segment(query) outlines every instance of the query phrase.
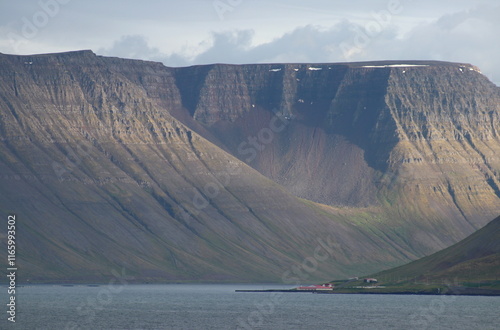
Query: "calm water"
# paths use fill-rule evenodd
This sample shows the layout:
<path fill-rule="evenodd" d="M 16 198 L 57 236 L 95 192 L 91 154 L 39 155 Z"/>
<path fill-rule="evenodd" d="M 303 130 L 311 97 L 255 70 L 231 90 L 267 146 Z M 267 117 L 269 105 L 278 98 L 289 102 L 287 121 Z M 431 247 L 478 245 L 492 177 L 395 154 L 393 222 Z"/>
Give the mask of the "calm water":
<path fill-rule="evenodd" d="M 19 288 L 17 296 L 17 312 L 16 325 L 8 324 L 5 314 L 0 323 L 0 328 L 35 329 L 428 329 L 499 329 L 500 297 L 448 297 L 426 296 L 369 295 L 334 295 L 302 294 L 234 293 L 235 289 L 256 289 L 281 288 L 276 285 L 151 285 L 101 286 L 97 287 L 77 286 L 72 287 L 39 285 Z M 2 301 L 6 299 L 6 288 L 2 287 Z"/>

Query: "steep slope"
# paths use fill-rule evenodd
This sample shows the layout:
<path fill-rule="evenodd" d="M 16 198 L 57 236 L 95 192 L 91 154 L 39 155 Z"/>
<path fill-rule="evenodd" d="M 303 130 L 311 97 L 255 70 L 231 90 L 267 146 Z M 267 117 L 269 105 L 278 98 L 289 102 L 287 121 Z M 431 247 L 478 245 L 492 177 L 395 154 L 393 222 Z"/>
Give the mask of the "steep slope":
<path fill-rule="evenodd" d="M 281 281 L 283 275 L 304 280 L 329 278 L 331 274 L 346 275 L 362 269 L 374 271 L 417 258 L 409 246 L 389 241 L 384 235 L 377 236 L 350 223 L 347 215 L 335 210 L 325 211 L 318 206 L 298 199 L 273 182 L 208 141 L 169 114 L 182 112 L 182 96 L 173 81 L 173 72 L 156 63 L 101 58 L 89 51 L 33 56 L 0 56 L 0 210 L 5 216 L 10 212 L 17 215 L 18 276 L 21 281 L 103 281 L 123 272 L 142 281 Z M 2 246 L 7 243 L 2 230 Z"/>
<path fill-rule="evenodd" d="M 220 65 L 176 69 L 176 75 L 181 93 L 188 102 L 184 102 L 193 118 L 204 125 L 234 155 L 297 196 L 328 205 L 355 207 L 379 207 L 384 219 L 398 219 L 394 224 L 406 230 L 405 239 L 417 250 L 428 253 L 456 242 L 483 226 L 500 211 L 500 134 L 500 89 L 480 73 L 478 68 L 468 64 L 428 61 L 382 62 L 335 64 L 282 64 L 230 66 Z M 281 132 L 273 120 L 274 116 L 288 120 L 287 128 Z M 197 82 L 185 84 L 186 76 Z M 429 237 L 421 233 L 436 233 L 436 237 Z"/>
<path fill-rule="evenodd" d="M 495 282 L 498 287 L 500 283 L 500 217 L 498 217 L 483 228 L 456 244 L 448 248 L 403 266 L 376 274 L 377 278 L 384 279 L 395 282 L 410 279 L 413 281 L 424 281 L 438 283 L 444 281 L 460 283 L 476 283 L 483 282 L 483 286 L 490 282 Z"/>

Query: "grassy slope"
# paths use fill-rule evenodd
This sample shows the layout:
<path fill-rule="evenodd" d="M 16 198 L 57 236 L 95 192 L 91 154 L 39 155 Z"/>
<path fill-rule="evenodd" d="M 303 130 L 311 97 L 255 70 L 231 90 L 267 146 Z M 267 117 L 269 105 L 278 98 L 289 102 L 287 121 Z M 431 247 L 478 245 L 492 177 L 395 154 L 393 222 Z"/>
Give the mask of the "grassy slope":
<path fill-rule="evenodd" d="M 498 260 L 500 252 L 500 217 L 494 220 L 484 227 L 467 238 L 452 246 L 436 253 L 398 268 L 377 274 L 379 276 L 394 276 L 397 274 L 402 277 L 412 277 L 425 278 L 440 280 L 443 276 L 450 277 L 471 277 L 471 279 L 484 280 L 492 280 L 497 278 L 500 271 Z M 464 271 L 470 269 L 472 273 L 468 276 Z M 477 269 L 471 269 L 471 265 L 476 265 Z M 496 263 L 492 263 L 494 259 L 498 259 Z M 483 272 L 483 267 L 488 270 Z M 496 267 L 496 272 L 492 271 Z"/>
<path fill-rule="evenodd" d="M 426 257 L 402 266 L 369 276 L 379 279 L 378 285 L 387 287 L 383 289 L 371 289 L 370 292 L 409 292 L 436 293 L 438 289 L 442 292 L 450 292 L 455 287 L 459 292 L 462 287 L 469 288 L 495 289 L 500 291 L 500 216 L 481 229 L 462 241 L 450 247 Z M 364 285 L 361 281 L 349 283 L 348 287 Z M 367 290 L 344 289 L 343 292 L 362 292 Z M 337 284 L 342 284 L 341 280 Z"/>

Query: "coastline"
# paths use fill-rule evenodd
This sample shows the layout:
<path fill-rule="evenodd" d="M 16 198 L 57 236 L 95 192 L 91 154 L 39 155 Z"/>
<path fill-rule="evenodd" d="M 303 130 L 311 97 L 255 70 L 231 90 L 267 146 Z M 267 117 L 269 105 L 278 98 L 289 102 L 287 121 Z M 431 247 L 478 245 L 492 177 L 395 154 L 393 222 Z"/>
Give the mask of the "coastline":
<path fill-rule="evenodd" d="M 453 286 L 439 287 L 434 287 L 425 288 L 419 287 L 392 288 L 388 287 L 354 288 L 338 288 L 331 290 L 307 290 L 287 289 L 258 289 L 254 290 L 250 289 L 235 289 L 234 292 L 239 293 L 299 293 L 326 294 L 367 294 L 396 295 L 431 295 L 440 296 L 444 295 L 465 296 L 500 296 L 500 289 Z M 45 286 L 55 286 L 72 287 L 76 286 L 97 287 L 109 285 L 109 283 L 91 282 L 83 283 L 72 283 L 64 282 L 56 283 L 21 283 L 16 287 Z M 131 282 L 129 283 L 121 283 L 124 285 L 223 285 L 244 286 L 250 283 L 223 283 L 177 282 L 163 283 Z M 0 287 L 8 288 L 8 283 L 1 283 Z M 272 283 L 266 283 L 267 287 L 273 285 Z"/>
<path fill-rule="evenodd" d="M 396 290 L 384 289 L 382 290 L 378 289 L 352 290 L 346 289 L 326 291 L 304 290 L 299 290 L 291 289 L 287 290 L 279 289 L 255 290 L 235 290 L 235 292 L 240 293 L 299 293 L 326 294 L 371 294 L 394 295 L 419 295 L 452 296 L 500 296 L 500 290 L 475 288 L 459 287 L 455 287 L 447 291 L 429 290 Z"/>

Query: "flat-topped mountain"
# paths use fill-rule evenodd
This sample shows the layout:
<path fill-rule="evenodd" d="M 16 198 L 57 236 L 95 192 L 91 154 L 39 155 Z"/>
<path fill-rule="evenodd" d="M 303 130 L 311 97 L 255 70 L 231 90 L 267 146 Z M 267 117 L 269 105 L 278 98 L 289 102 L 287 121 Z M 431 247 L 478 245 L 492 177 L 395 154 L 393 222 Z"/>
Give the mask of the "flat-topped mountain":
<path fill-rule="evenodd" d="M 0 210 L 18 214 L 19 261 L 24 279 L 39 280 L 97 281 L 112 277 L 112 270 L 124 268 L 138 280 L 164 281 L 185 280 L 218 281 L 281 281 L 284 274 L 310 280 L 371 273 L 404 263 L 453 244 L 478 229 L 500 212 L 500 141 L 499 137 L 500 91 L 472 65 L 427 61 L 308 64 L 212 65 L 170 69 L 159 63 L 95 56 L 91 51 L 66 53 L 28 56 L 0 55 Z M 327 259 L 315 258 L 324 245 L 328 251 Z"/>

